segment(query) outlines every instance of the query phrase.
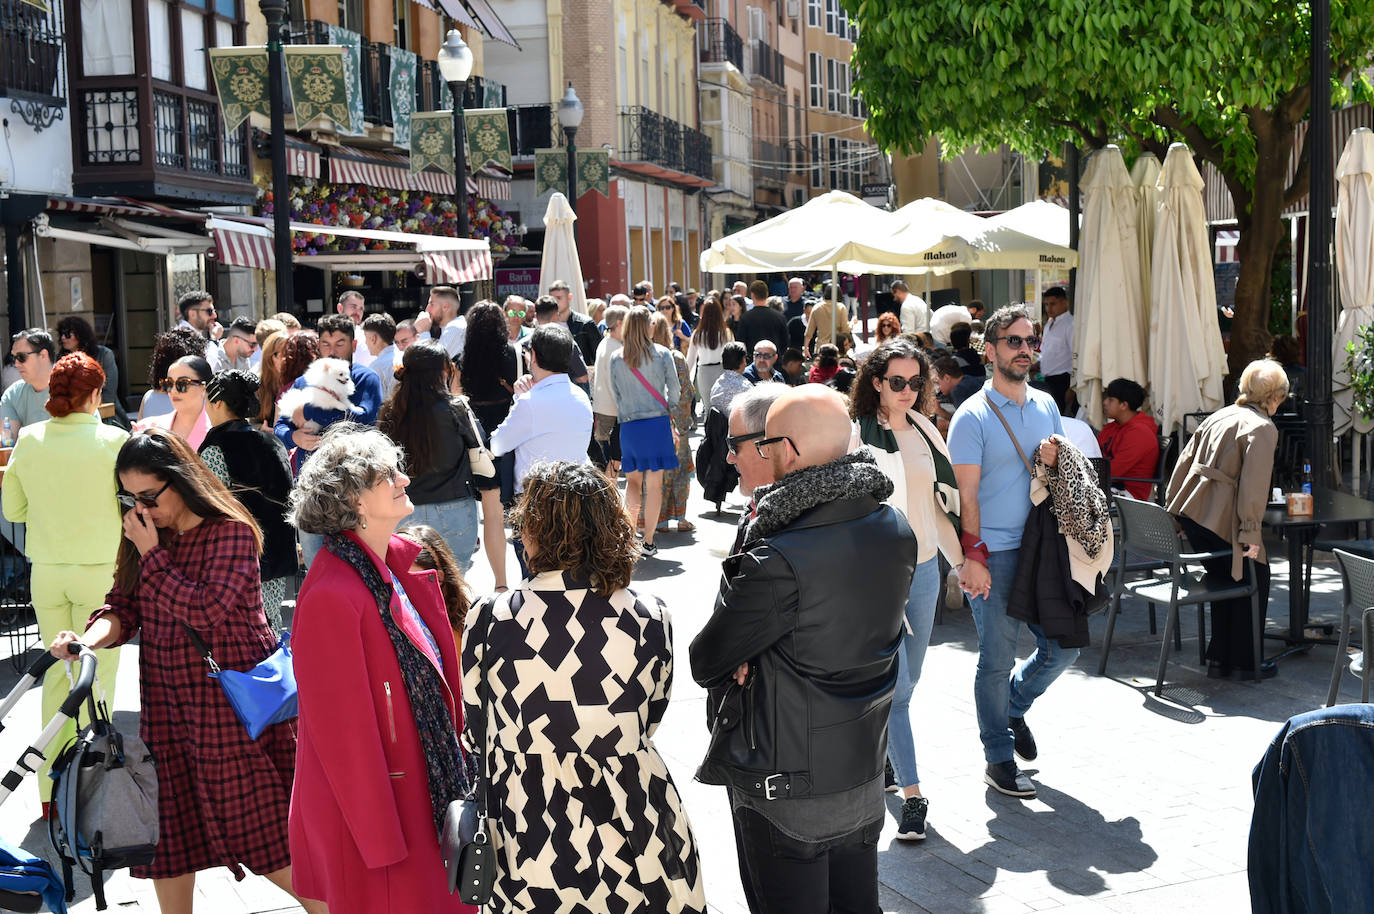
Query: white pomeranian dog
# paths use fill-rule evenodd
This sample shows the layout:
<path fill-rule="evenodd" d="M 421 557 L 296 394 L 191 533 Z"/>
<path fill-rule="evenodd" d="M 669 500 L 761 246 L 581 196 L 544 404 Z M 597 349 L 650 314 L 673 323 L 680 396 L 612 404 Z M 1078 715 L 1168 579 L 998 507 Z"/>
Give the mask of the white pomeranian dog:
<path fill-rule="evenodd" d="M 305 385 L 300 388 L 292 388 L 283 393 L 278 404 L 281 415 L 290 418 L 300 409 L 306 405 L 333 412 L 343 412 L 346 418 L 354 414 L 355 408 L 350 398 L 355 391 L 355 385 L 351 379 L 349 363 L 341 359 L 321 358 L 310 364 L 304 373 Z M 301 428 L 312 433 L 319 432 L 321 424 L 307 419 Z"/>

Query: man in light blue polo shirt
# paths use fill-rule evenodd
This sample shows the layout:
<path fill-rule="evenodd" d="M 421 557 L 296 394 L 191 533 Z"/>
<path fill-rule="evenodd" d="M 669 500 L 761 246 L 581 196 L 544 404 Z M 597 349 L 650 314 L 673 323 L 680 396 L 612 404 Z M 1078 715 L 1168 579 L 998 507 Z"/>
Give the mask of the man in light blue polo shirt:
<path fill-rule="evenodd" d="M 975 706 L 987 765 L 985 783 L 1005 795 L 1032 799 L 1036 788 L 1015 763 L 1014 754 L 1029 762 L 1037 756 L 1036 744 L 1023 717 L 1032 704 L 1078 656 L 1078 649 L 1065 649 L 1046 638 L 1040 626 L 1030 625 L 1037 649 L 1013 671 L 1021 622 L 1007 617 L 1008 596 L 1015 576 L 1023 529 L 1031 507 L 1029 471 L 1011 435 L 1029 460 L 1039 446 L 1044 463 L 1052 468 L 1057 461 L 1057 444 L 1050 436 L 1063 434 L 1059 411 L 1052 397 L 1027 385 L 1036 343 L 1030 312 L 1022 306 L 1008 306 L 997 310 L 985 325 L 986 353 L 995 371 L 982 390 L 963 403 L 951 422 L 948 443 L 961 495 L 961 525 L 965 562 L 960 571 L 960 586 L 970 597 L 979 636 L 979 657 L 975 682 Z"/>

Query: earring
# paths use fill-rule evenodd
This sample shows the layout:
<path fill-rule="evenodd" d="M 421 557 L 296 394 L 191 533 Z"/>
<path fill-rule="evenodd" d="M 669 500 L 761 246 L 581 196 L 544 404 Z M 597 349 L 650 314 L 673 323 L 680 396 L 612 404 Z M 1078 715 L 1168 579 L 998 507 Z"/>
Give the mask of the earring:
<path fill-rule="evenodd" d="M 367 523 L 365 519 L 360 520 L 360 525 L 362 529 L 367 529 Z"/>

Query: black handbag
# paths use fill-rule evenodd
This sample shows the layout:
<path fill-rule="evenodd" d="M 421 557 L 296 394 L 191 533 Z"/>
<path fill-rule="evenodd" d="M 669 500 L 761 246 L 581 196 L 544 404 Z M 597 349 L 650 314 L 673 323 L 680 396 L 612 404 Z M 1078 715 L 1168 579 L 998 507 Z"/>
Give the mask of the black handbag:
<path fill-rule="evenodd" d="M 477 785 L 473 797 L 452 801 L 446 811 L 440 843 L 450 894 L 457 893 L 463 903 L 476 906 L 488 905 L 492 897 L 495 878 L 495 855 L 487 825 L 486 801 L 489 783 L 487 733 L 490 688 L 487 679 L 489 659 L 489 636 L 493 622 L 495 597 L 484 604 L 482 612 L 486 617 L 482 657 L 479 665 L 481 694 L 480 726 L 474 727 L 469 720 L 468 727 L 475 737 L 474 744 L 479 756 Z"/>

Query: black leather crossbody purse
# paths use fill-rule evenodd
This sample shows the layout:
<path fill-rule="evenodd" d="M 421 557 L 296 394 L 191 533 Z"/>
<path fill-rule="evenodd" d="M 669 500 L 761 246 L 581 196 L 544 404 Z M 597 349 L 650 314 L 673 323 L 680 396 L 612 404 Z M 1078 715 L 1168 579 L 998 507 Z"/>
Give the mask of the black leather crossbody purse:
<path fill-rule="evenodd" d="M 489 638 L 494 618 L 495 598 L 487 602 L 482 611 L 486 616 L 479 682 L 482 691 L 480 724 L 476 727 L 469 726 L 475 737 L 475 751 L 479 752 L 478 779 L 474 797 L 451 802 L 446 812 L 440 843 L 450 894 L 457 893 L 464 904 L 482 906 L 491 902 L 495 878 L 495 856 L 487 821 L 487 796 L 489 784 L 489 758 L 487 734 L 490 689 L 488 677 L 490 643 Z"/>

